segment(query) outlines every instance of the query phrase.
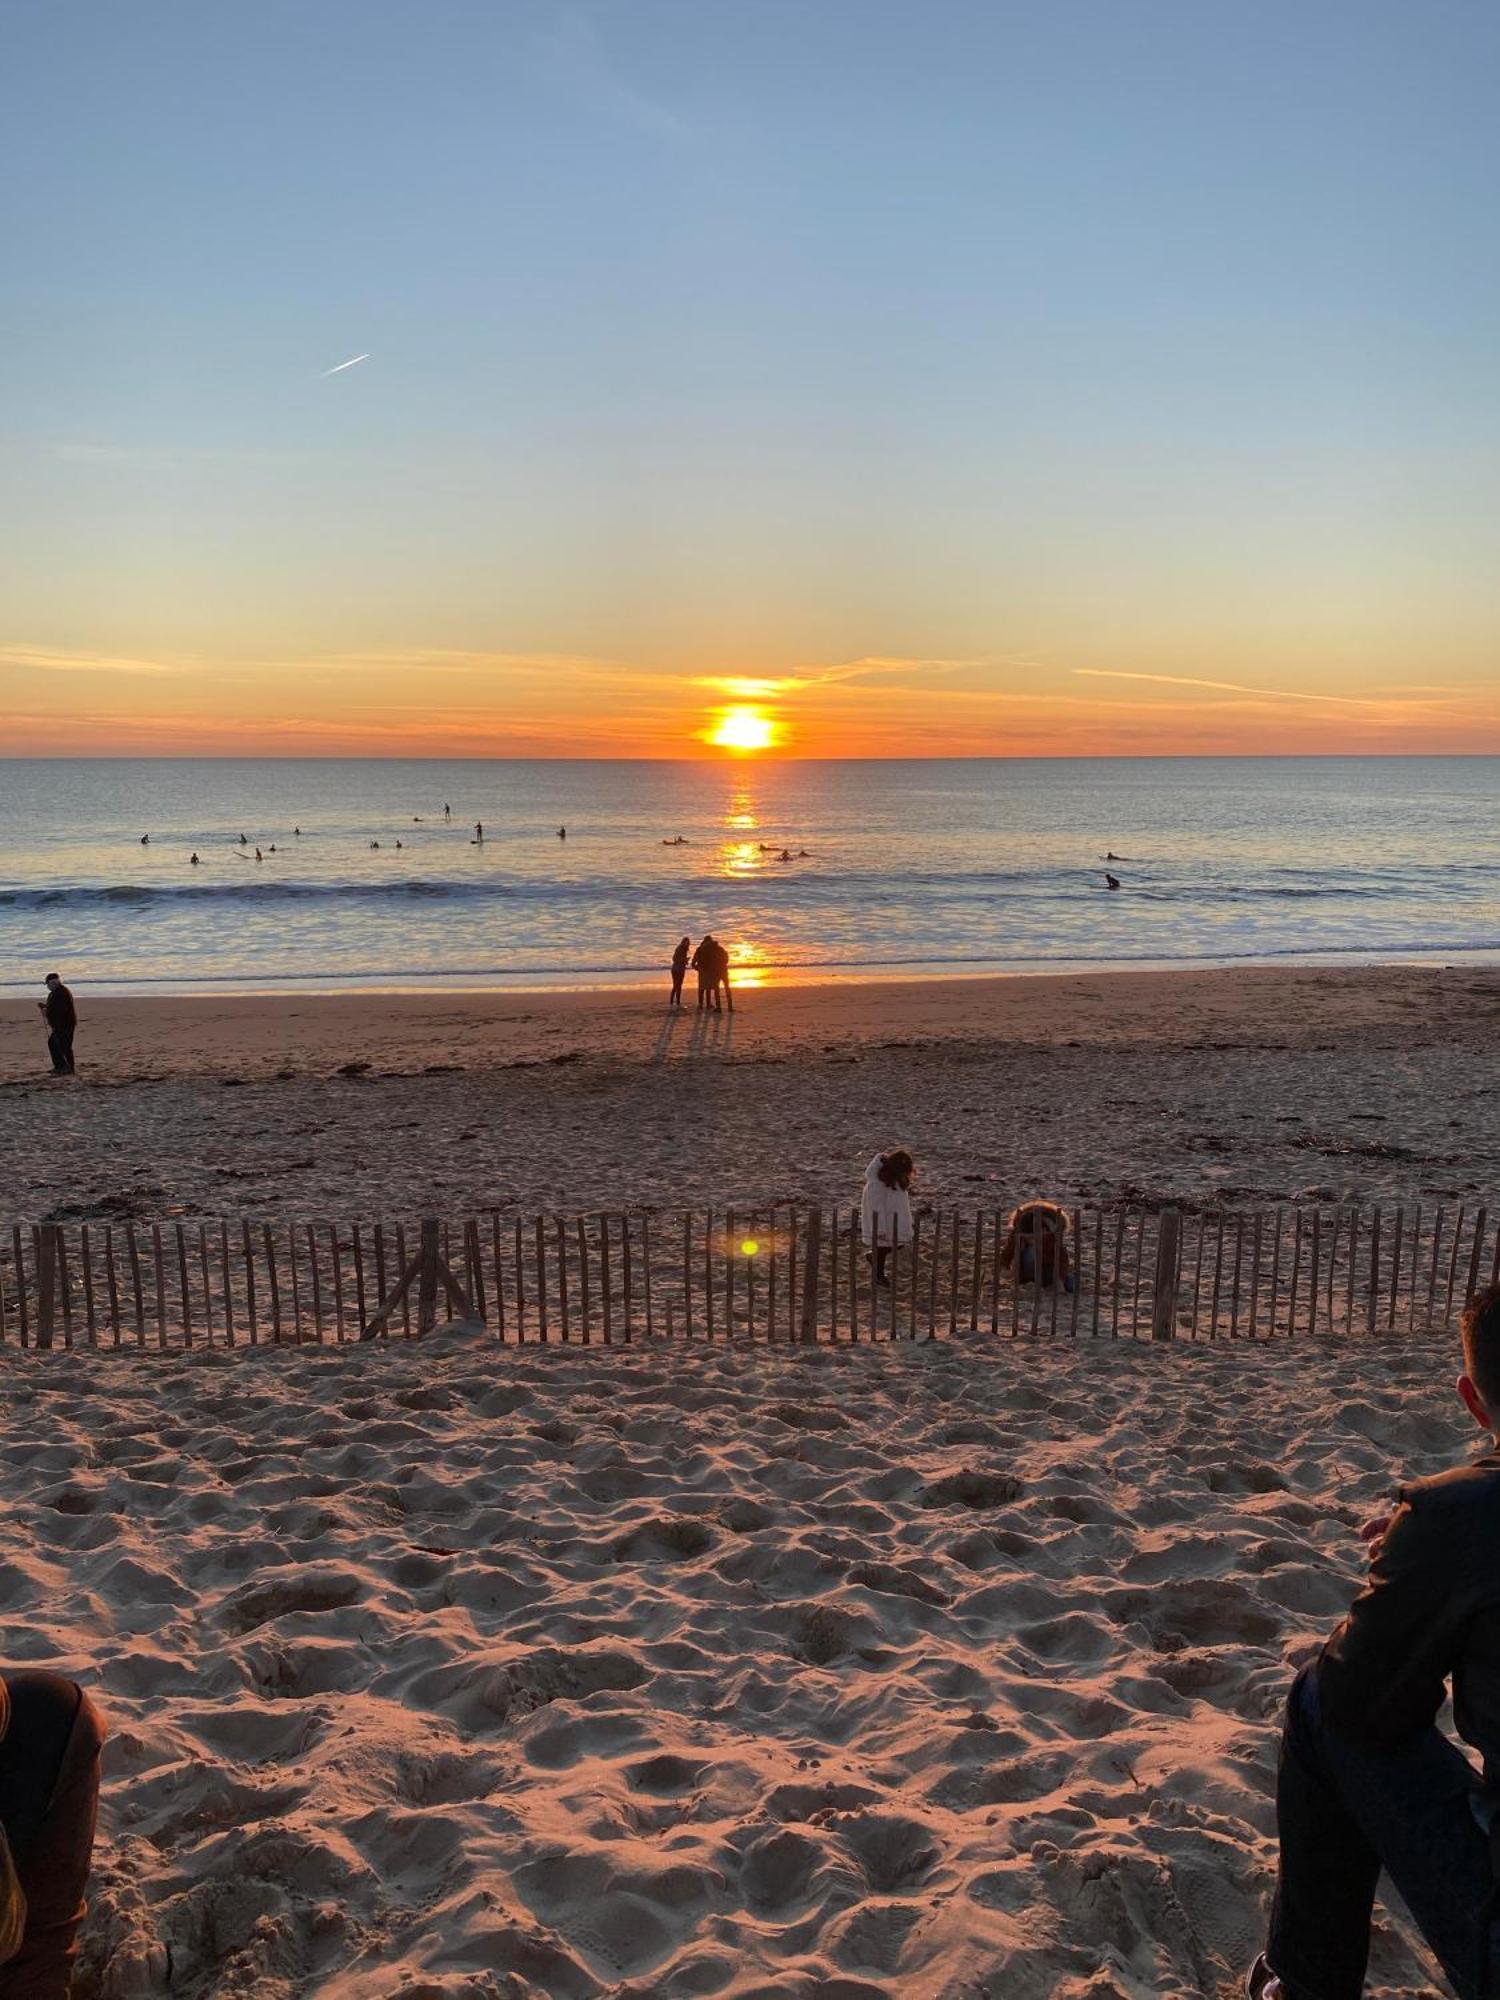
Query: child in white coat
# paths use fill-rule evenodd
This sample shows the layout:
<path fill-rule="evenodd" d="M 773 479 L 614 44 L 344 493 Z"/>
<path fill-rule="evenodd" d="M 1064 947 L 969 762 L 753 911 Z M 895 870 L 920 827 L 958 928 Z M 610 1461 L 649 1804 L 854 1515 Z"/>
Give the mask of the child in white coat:
<path fill-rule="evenodd" d="M 891 1249 L 907 1245 L 912 1241 L 913 1225 L 909 1190 L 916 1170 L 912 1154 L 904 1149 L 896 1149 L 877 1155 L 866 1170 L 861 1209 L 861 1233 L 864 1244 L 872 1251 L 875 1283 L 886 1287 L 892 1282 L 886 1269 Z"/>

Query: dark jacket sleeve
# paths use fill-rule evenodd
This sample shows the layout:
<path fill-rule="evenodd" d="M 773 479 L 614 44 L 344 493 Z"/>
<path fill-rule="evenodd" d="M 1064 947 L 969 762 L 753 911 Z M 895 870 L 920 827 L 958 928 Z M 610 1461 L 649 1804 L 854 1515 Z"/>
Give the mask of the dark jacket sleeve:
<path fill-rule="evenodd" d="M 1449 1509 L 1418 1493 L 1404 1494 L 1371 1567 L 1367 1584 L 1325 1646 L 1318 1668 L 1319 1703 L 1324 1722 L 1344 1735 L 1379 1748 L 1393 1748 L 1433 1723 L 1445 1697 L 1445 1681 L 1455 1662 L 1467 1606 L 1456 1574 Z"/>

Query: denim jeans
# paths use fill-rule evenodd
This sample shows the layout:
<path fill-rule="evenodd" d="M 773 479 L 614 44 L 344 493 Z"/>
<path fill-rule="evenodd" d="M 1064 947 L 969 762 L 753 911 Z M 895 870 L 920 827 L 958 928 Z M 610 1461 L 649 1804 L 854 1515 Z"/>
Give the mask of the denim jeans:
<path fill-rule="evenodd" d="M 1267 1955 L 1290 2000 L 1361 2000 L 1377 1878 L 1383 1865 L 1461 2000 L 1485 2000 L 1500 1993 L 1500 1918 L 1489 1840 L 1474 1811 L 1480 1776 L 1455 1744 L 1434 1726 L 1393 1751 L 1369 1750 L 1325 1727 L 1319 1705 L 1316 1666 L 1300 1673 L 1288 1698 L 1277 1785 L 1280 1868 Z"/>

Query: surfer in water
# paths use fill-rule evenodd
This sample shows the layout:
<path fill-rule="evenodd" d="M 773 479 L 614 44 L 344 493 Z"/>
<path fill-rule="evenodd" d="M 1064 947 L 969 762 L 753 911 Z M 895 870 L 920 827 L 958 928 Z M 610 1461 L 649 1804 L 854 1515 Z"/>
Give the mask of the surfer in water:
<path fill-rule="evenodd" d="M 1110 873 L 1106 873 L 1105 877 L 1107 889 L 1111 891 L 1118 891 L 1121 887 L 1121 882 L 1117 877 Z"/>

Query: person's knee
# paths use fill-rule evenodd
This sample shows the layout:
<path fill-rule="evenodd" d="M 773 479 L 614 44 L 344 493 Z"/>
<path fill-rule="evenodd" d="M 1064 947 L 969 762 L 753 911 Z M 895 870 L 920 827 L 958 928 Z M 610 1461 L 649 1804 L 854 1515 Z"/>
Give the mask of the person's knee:
<path fill-rule="evenodd" d="M 1306 1750 L 1311 1748 L 1322 1727 L 1318 1680 L 1318 1662 L 1314 1660 L 1300 1670 L 1289 1689 L 1284 1709 L 1283 1732 L 1284 1741 Z"/>

